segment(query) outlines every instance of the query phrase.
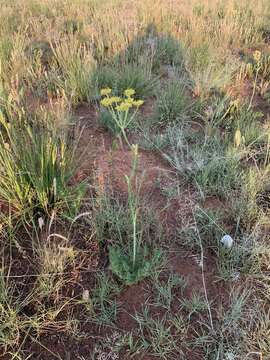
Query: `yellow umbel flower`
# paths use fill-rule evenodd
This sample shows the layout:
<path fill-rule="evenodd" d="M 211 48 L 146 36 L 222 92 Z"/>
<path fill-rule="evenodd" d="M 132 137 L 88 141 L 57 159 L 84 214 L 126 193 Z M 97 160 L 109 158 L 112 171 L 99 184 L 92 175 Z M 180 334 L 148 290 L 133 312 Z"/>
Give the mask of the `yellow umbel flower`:
<path fill-rule="evenodd" d="M 110 96 L 111 103 L 117 103 L 122 101 L 122 98 L 116 96 L 112 96 L 111 98 Z"/>
<path fill-rule="evenodd" d="M 100 103 L 101 103 L 102 106 L 107 107 L 111 106 L 112 105 L 111 98 L 107 97 L 103 99 L 102 99 Z"/>
<path fill-rule="evenodd" d="M 133 101 L 133 105 L 137 107 L 141 107 L 139 106 L 143 105 L 144 101 L 142 100 L 136 100 L 138 101 Z"/>
<path fill-rule="evenodd" d="M 135 90 L 131 88 L 128 88 L 130 89 L 127 89 L 124 91 L 124 95 L 128 97 L 129 97 L 135 94 Z"/>
<path fill-rule="evenodd" d="M 124 100 L 124 101 L 133 105 L 134 101 L 134 98 L 130 97 L 129 97 Z"/>
<path fill-rule="evenodd" d="M 102 88 L 100 92 L 101 96 L 106 96 L 110 94 L 111 94 L 112 90 L 111 88 Z"/>
<path fill-rule="evenodd" d="M 125 101 L 120 104 L 121 105 L 116 106 L 116 110 L 122 112 L 127 111 L 132 107 L 132 103 L 130 103 Z"/>
<path fill-rule="evenodd" d="M 105 107 L 108 107 L 113 105 L 114 104 L 121 102 L 123 100 L 119 97 L 115 96 L 110 97 L 106 96 L 108 97 L 103 98 L 100 103 Z"/>
<path fill-rule="evenodd" d="M 261 52 L 258 50 L 257 50 L 253 52 L 253 57 L 256 62 L 259 63 L 259 62 L 261 58 Z"/>

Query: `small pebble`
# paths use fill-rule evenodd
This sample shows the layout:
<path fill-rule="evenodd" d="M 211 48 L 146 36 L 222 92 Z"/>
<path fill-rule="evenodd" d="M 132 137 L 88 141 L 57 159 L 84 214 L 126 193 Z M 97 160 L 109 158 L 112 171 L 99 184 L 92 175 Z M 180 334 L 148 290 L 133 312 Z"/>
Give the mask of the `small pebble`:
<path fill-rule="evenodd" d="M 223 236 L 220 241 L 223 245 L 225 247 L 229 249 L 231 248 L 233 244 L 233 240 L 231 236 L 227 234 Z"/>

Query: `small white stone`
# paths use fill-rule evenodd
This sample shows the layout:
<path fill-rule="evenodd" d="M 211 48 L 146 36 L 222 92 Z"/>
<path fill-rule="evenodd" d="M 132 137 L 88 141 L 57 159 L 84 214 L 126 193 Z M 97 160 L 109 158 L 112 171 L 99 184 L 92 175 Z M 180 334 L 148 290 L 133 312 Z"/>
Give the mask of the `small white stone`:
<path fill-rule="evenodd" d="M 42 217 L 39 217 L 38 220 L 38 224 L 41 231 L 44 225 L 45 225 L 44 221 Z"/>
<path fill-rule="evenodd" d="M 89 290 L 84 290 L 82 296 L 83 301 L 89 301 Z"/>
<path fill-rule="evenodd" d="M 223 236 L 220 241 L 223 245 L 223 246 L 227 248 L 231 248 L 233 244 L 233 240 L 231 236 L 227 234 Z"/>

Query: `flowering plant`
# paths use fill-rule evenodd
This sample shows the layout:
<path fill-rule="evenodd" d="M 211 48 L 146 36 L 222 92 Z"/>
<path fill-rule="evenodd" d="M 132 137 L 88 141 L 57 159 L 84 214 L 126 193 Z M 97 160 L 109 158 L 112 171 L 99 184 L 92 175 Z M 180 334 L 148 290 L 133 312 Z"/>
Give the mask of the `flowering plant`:
<path fill-rule="evenodd" d="M 101 105 L 108 110 L 111 116 L 116 128 L 116 130 L 119 136 L 121 142 L 121 135 L 130 147 L 130 144 L 127 138 L 126 130 L 131 124 L 135 118 L 136 112 L 137 114 L 138 108 L 145 102 L 142 100 L 135 100 L 133 96 L 135 95 L 135 90 L 130 88 L 125 90 L 122 97 L 112 96 L 112 89 L 108 88 L 103 88 L 105 89 L 101 89 L 100 93 L 103 98 L 100 102 Z"/>

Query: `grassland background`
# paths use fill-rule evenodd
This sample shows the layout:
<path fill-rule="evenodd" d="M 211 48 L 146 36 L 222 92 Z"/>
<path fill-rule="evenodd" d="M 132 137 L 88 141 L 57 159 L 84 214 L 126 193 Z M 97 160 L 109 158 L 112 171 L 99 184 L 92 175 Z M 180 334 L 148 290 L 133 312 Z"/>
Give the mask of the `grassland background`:
<path fill-rule="evenodd" d="M 270 251 L 269 234 L 270 182 L 269 178 L 270 122 L 270 0 L 232 1 L 122 0 L 13 0 L 0 0 L 0 208 L 1 212 L 0 321 L 0 359 L 7 359 L 169 359 L 258 360 L 270 358 Z M 112 116 L 102 107 L 100 89 L 110 87 L 114 95 L 122 96 L 125 89 L 135 89 L 135 99 L 144 101 L 131 126 L 118 136 Z M 137 300 L 144 305 L 130 314 L 135 324 L 130 330 L 121 316 L 136 293 L 144 295 Z M 165 179 L 153 172 L 153 181 L 140 191 L 139 181 L 148 165 L 167 174 Z M 231 249 L 223 248 L 219 239 L 228 232 L 235 240 Z M 128 277 L 131 256 L 139 268 Z M 159 269 L 157 248 L 167 260 Z M 157 192 L 153 208 L 146 195 Z M 106 168 L 105 179 L 98 168 L 101 163 Z M 115 184 L 124 192 L 111 191 Z M 106 170 L 116 163 L 113 174 Z M 55 343 L 49 341 L 50 335 L 58 339 Z M 88 268 L 96 262 L 94 272 Z M 198 288 L 195 278 L 201 280 Z"/>

